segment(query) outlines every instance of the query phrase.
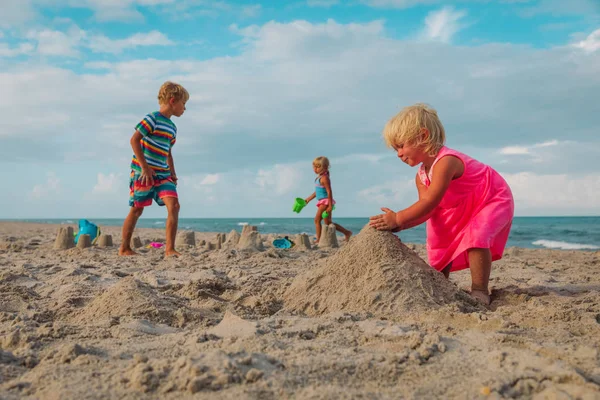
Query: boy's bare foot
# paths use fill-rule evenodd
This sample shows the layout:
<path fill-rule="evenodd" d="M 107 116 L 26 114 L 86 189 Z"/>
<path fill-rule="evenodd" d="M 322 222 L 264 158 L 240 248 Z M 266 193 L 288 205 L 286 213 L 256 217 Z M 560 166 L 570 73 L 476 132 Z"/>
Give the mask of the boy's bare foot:
<path fill-rule="evenodd" d="M 119 256 L 137 256 L 140 254 L 136 252 L 129 248 L 130 249 L 119 249 Z"/>
<path fill-rule="evenodd" d="M 486 306 L 490 305 L 491 301 L 491 299 L 488 293 L 484 291 L 480 290 L 471 290 L 470 295 L 477 300 L 481 302 Z"/>
<path fill-rule="evenodd" d="M 353 233 L 351 232 L 353 231 L 347 231 L 349 232 L 345 234 L 345 241 L 348 242 Z"/>
<path fill-rule="evenodd" d="M 175 257 L 177 258 L 181 256 L 181 254 L 177 251 L 173 249 L 174 250 L 169 250 L 165 251 L 165 258 L 171 257 Z"/>

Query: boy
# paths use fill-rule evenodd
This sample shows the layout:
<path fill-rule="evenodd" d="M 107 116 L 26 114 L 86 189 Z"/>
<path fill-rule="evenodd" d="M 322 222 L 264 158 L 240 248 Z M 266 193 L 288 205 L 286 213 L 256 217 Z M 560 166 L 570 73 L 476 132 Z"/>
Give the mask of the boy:
<path fill-rule="evenodd" d="M 143 211 L 144 207 L 151 205 L 153 198 L 159 206 L 167 206 L 168 216 L 166 226 L 166 238 L 165 257 L 181 255 L 175 250 L 174 245 L 178 222 L 178 215 L 180 207 L 176 189 L 177 179 L 171 150 L 176 140 L 177 128 L 170 118 L 173 116 L 180 117 L 186 109 L 185 105 L 189 98 L 188 92 L 181 85 L 171 82 L 165 82 L 161 87 L 158 94 L 159 110 L 146 115 L 138 125 L 130 141 L 134 154 L 131 164 L 130 187 L 130 211 L 124 222 L 122 230 L 122 243 L 119 250 L 119 255 L 125 256 L 138 254 L 131 249 L 131 238 L 137 222 Z"/>

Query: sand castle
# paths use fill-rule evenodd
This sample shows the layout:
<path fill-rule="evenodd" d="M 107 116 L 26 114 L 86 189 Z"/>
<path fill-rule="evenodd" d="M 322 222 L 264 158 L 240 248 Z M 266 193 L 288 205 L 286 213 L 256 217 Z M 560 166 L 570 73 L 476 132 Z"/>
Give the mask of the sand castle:
<path fill-rule="evenodd" d="M 62 250 L 71 248 L 75 247 L 74 238 L 74 232 L 72 227 L 60 227 L 56 237 L 54 245 L 54 249 Z"/>
<path fill-rule="evenodd" d="M 240 238 L 240 234 L 235 230 L 232 230 L 227 237 L 226 243 L 227 245 L 236 246 L 239 242 Z"/>
<path fill-rule="evenodd" d="M 336 234 L 336 229 L 334 223 L 329 225 L 323 225 L 321 235 L 318 245 L 321 248 L 335 248 L 339 247 Z"/>
<path fill-rule="evenodd" d="M 86 234 L 81 234 L 78 239 L 77 246 L 78 248 L 82 249 L 86 248 L 91 247 L 91 239 L 90 235 Z"/>
<path fill-rule="evenodd" d="M 242 233 L 236 248 L 246 250 L 254 250 L 263 251 L 264 248 L 261 237 L 258 231 L 256 226 L 245 225 L 242 230 Z"/>
<path fill-rule="evenodd" d="M 143 246 L 143 244 L 139 236 L 135 236 L 137 237 L 133 237 L 131 241 L 131 247 L 134 248 L 139 248 Z"/>
<path fill-rule="evenodd" d="M 112 247 L 113 245 L 112 235 L 107 235 L 103 234 L 98 237 L 98 242 L 97 240 L 98 247 Z"/>
<path fill-rule="evenodd" d="M 175 242 L 176 247 L 177 246 L 195 246 L 196 244 L 195 237 L 195 233 L 192 231 L 181 231 L 177 234 Z"/>
<path fill-rule="evenodd" d="M 335 254 L 327 258 L 322 266 L 297 277 L 284 295 L 286 309 L 293 312 L 299 312 L 313 316 L 339 311 L 354 312 L 370 312 L 376 316 L 397 319 L 412 313 L 451 304 L 466 306 L 475 304 L 469 295 L 460 290 L 440 273 L 432 268 L 413 251 L 404 245 L 397 236 L 389 232 L 381 232 L 367 226 L 349 244 L 343 247 Z"/>
<path fill-rule="evenodd" d="M 294 248 L 298 250 L 311 250 L 312 248 L 310 241 L 310 240 L 307 234 L 299 234 L 294 237 L 295 246 Z"/>

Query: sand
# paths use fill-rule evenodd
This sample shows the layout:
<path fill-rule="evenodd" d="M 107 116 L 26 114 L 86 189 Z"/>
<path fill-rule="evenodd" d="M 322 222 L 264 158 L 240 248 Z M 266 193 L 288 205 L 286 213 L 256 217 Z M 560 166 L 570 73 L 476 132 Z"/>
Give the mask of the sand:
<path fill-rule="evenodd" d="M 275 250 L 261 233 L 251 233 L 241 246 L 231 234 L 219 250 L 217 233 L 194 233 L 196 245 L 181 246 L 182 258 L 164 260 L 163 249 L 140 248 L 141 257 L 118 258 L 119 228 L 103 226 L 103 233 L 113 236 L 113 247 L 54 249 L 59 226 L 2 222 L 0 226 L 0 399 L 64 399 L 71 398 L 176 399 L 197 398 L 244 399 L 297 398 L 319 399 L 342 398 L 388 399 L 409 398 L 469 398 L 600 399 L 600 252 L 508 249 L 504 259 L 494 264 L 492 273 L 493 303 L 487 308 L 472 300 L 463 290 L 471 284 L 468 270 L 452 274 L 449 282 L 425 264 L 423 246 L 405 245 L 392 235 L 367 229 L 335 248 Z M 144 242 L 165 240 L 163 230 L 139 229 L 134 233 Z M 213 251 L 202 243 L 213 243 Z"/>

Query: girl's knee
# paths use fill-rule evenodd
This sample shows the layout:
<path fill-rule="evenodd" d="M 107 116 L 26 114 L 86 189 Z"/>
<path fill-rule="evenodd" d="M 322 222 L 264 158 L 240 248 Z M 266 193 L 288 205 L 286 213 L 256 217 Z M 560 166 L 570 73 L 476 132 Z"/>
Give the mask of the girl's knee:
<path fill-rule="evenodd" d="M 132 207 L 131 209 L 131 213 L 136 217 L 140 217 L 143 213 L 144 209 L 144 207 Z"/>

